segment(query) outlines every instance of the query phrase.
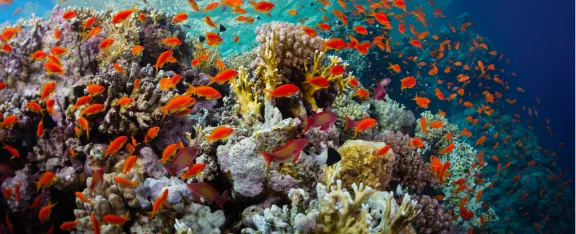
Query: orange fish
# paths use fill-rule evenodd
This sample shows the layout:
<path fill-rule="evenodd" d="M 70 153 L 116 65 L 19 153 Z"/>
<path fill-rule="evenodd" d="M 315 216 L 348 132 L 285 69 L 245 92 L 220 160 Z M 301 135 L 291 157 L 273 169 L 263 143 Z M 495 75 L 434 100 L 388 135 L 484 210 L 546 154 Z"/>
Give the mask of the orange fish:
<path fill-rule="evenodd" d="M 437 122 L 432 122 L 431 125 L 432 128 L 439 128 L 443 126 L 443 122 L 439 121 L 435 121 Z"/>
<path fill-rule="evenodd" d="M 37 187 L 37 191 L 39 191 L 41 187 L 46 187 L 51 185 L 58 179 L 53 172 L 47 171 L 45 172 L 44 172 L 40 178 L 40 180 L 36 182 L 33 183 L 35 183 Z"/>
<path fill-rule="evenodd" d="M 116 176 L 113 178 L 115 182 L 123 186 L 124 187 L 135 187 L 139 185 L 139 182 L 137 181 L 133 181 L 133 182 L 126 179 L 120 176 Z"/>
<path fill-rule="evenodd" d="M 186 12 L 182 12 L 178 14 L 173 17 L 172 23 L 177 24 L 175 23 L 180 23 L 188 19 L 188 16 Z"/>
<path fill-rule="evenodd" d="M 165 106 L 159 108 L 156 110 L 160 110 L 163 114 L 163 118 L 164 118 L 166 114 L 171 113 L 177 112 L 187 108 L 195 104 L 197 102 L 194 98 L 186 96 L 175 96 L 167 102 Z"/>
<path fill-rule="evenodd" d="M 19 154 L 18 150 L 8 145 L 4 145 L 3 148 L 4 149 L 8 151 L 12 155 L 10 159 L 19 158 L 20 158 L 20 154 Z"/>
<path fill-rule="evenodd" d="M 112 21 L 113 24 L 120 23 L 127 19 L 130 15 L 136 11 L 135 6 L 135 4 L 131 9 L 125 10 L 120 11 L 113 16 Z"/>
<path fill-rule="evenodd" d="M 61 38 L 61 33 L 59 29 L 57 27 L 54 31 L 54 38 L 58 40 Z"/>
<path fill-rule="evenodd" d="M 27 102 L 26 106 L 32 111 L 36 113 L 41 114 L 43 113 L 42 107 L 37 103 L 33 101 L 28 101 L 30 102 Z"/>
<path fill-rule="evenodd" d="M 110 38 L 105 38 L 107 39 L 102 40 L 99 45 L 100 50 L 101 49 L 105 49 L 109 47 L 114 43 L 114 39 Z"/>
<path fill-rule="evenodd" d="M 223 126 L 219 126 L 212 130 L 211 135 L 203 137 L 207 140 L 208 144 L 209 143 L 220 140 L 226 140 L 234 131 L 234 129 L 229 127 Z"/>
<path fill-rule="evenodd" d="M 132 55 L 139 55 L 141 56 L 144 49 L 145 49 L 144 46 L 139 45 L 135 45 L 137 46 L 134 46 L 131 50 Z"/>
<path fill-rule="evenodd" d="M 84 23 L 83 26 L 83 30 L 87 30 L 86 29 L 91 27 L 96 22 L 97 18 L 93 16 L 93 17 L 88 18 Z"/>
<path fill-rule="evenodd" d="M 186 172 L 187 173 L 185 173 L 181 175 L 181 179 L 184 180 L 194 177 L 200 174 L 204 168 L 205 168 L 206 164 L 194 164 L 190 166 L 189 166 Z"/>
<path fill-rule="evenodd" d="M 162 44 L 166 45 L 173 48 L 173 47 L 180 46 L 182 44 L 181 40 L 180 40 L 176 37 L 170 37 L 168 38 L 162 39 Z"/>
<path fill-rule="evenodd" d="M 373 161 L 376 157 L 387 154 L 391 147 L 390 145 L 387 145 L 385 146 L 379 150 L 371 157 L 370 161 Z"/>
<path fill-rule="evenodd" d="M 123 173 L 126 174 L 128 173 L 136 162 L 137 161 L 137 157 L 136 155 L 132 155 L 125 160 L 123 169 Z"/>
<path fill-rule="evenodd" d="M 41 200 L 41 196 L 38 196 L 32 204 L 33 205 L 27 206 L 27 208 L 32 209 L 34 209 L 40 204 Z"/>
<path fill-rule="evenodd" d="M 100 234 L 100 223 L 99 225 L 98 221 L 95 216 L 93 212 L 92 214 L 91 212 L 90 217 L 93 227 L 94 233 L 96 234 Z"/>
<path fill-rule="evenodd" d="M 147 213 L 150 217 L 154 217 L 160 210 L 165 202 L 165 200 L 161 197 L 156 198 L 156 199 L 153 205 L 153 210 L 151 212 L 147 212 Z"/>
<path fill-rule="evenodd" d="M 438 71 L 438 69 L 436 65 L 434 64 L 432 64 L 433 68 L 427 73 L 431 76 L 433 76 L 437 75 Z"/>
<path fill-rule="evenodd" d="M 303 32 L 309 36 L 312 37 L 316 37 L 317 35 L 317 33 L 313 28 L 306 26 L 303 27 Z"/>
<path fill-rule="evenodd" d="M 415 87 L 415 86 L 417 82 L 416 80 L 413 76 L 409 76 L 402 79 L 401 80 L 401 91 L 402 91 L 407 88 L 411 88 Z"/>
<path fill-rule="evenodd" d="M 49 199 L 49 204 L 41 208 L 38 215 L 40 222 L 44 222 L 49 220 L 52 209 L 58 202 L 52 204 L 50 200 Z"/>
<path fill-rule="evenodd" d="M 367 89 L 361 88 L 362 89 L 357 89 L 356 91 L 352 96 L 352 97 L 357 96 L 362 99 L 367 99 L 369 97 L 370 93 Z"/>
<path fill-rule="evenodd" d="M 418 97 L 417 93 L 414 99 L 411 100 L 414 100 L 418 106 L 422 108 L 427 109 L 430 102 L 430 100 L 428 98 Z"/>
<path fill-rule="evenodd" d="M 173 53 L 171 50 L 169 50 L 161 53 L 158 57 L 155 65 L 154 66 L 156 70 L 156 73 L 158 73 L 158 69 L 164 66 L 165 63 L 167 62 L 168 58 L 172 57 Z"/>
<path fill-rule="evenodd" d="M 344 130 L 345 131 L 349 129 L 354 129 L 354 138 L 357 136 L 358 132 L 363 132 L 374 127 L 377 123 L 376 119 L 370 118 L 365 118 L 361 120 L 356 121 L 351 119 L 347 116 L 346 117 L 346 122 Z"/>
<path fill-rule="evenodd" d="M 109 145 L 105 151 L 105 153 L 104 157 L 107 157 L 108 155 L 112 156 L 123 147 L 127 140 L 127 137 L 125 136 L 120 136 L 111 141 Z"/>
<path fill-rule="evenodd" d="M 80 222 L 76 220 L 74 221 L 66 221 L 61 224 L 60 229 L 60 230 L 67 231 L 71 231 L 71 230 L 76 228 L 76 224 L 77 226 Z"/>
<path fill-rule="evenodd" d="M 389 62 L 389 67 L 386 69 L 390 69 L 397 73 L 400 73 L 401 72 L 401 68 L 399 64 L 393 64 Z"/>
<path fill-rule="evenodd" d="M 57 46 L 54 46 L 50 51 L 53 55 L 58 56 L 62 55 L 63 54 L 68 52 L 69 51 L 65 48 Z"/>
<path fill-rule="evenodd" d="M 125 74 L 126 72 L 118 63 L 114 63 L 113 66 L 115 70 L 121 73 Z"/>
<path fill-rule="evenodd" d="M 130 220 L 128 216 L 128 215 L 124 217 L 117 216 L 112 214 L 109 214 L 104 216 L 103 215 L 102 219 L 104 222 L 109 223 L 115 225 L 121 225 Z"/>
<path fill-rule="evenodd" d="M 118 100 L 118 104 L 121 106 L 126 106 L 131 104 L 132 102 L 133 104 L 133 99 L 129 97 L 122 97 Z"/>
<path fill-rule="evenodd" d="M 7 28 L 2 31 L 2 35 L 1 36 L 2 40 L 7 41 L 13 38 L 16 34 L 20 32 L 22 30 L 19 28 Z"/>
<path fill-rule="evenodd" d="M 272 98 L 285 97 L 289 97 L 295 94 L 300 92 L 299 88 L 296 86 L 292 84 L 286 84 L 279 86 L 274 90 L 270 90 L 264 89 L 264 91 L 267 95 L 266 96 L 266 100 L 270 100 Z"/>
<path fill-rule="evenodd" d="M 230 69 L 225 69 L 227 70 L 220 71 L 216 76 L 212 77 L 213 76 L 208 76 L 210 79 L 210 81 L 208 85 L 210 85 L 216 82 L 220 85 L 224 84 L 224 83 L 229 81 L 237 77 L 238 73 L 237 71 Z"/>
<path fill-rule="evenodd" d="M 99 27 L 95 27 L 90 30 L 83 39 L 85 40 L 91 37 L 96 35 L 100 32 L 102 28 L 98 26 Z M 101 46 L 103 45 L 101 44 L 100 44 Z"/>
<path fill-rule="evenodd" d="M 43 125 L 43 121 L 41 119 L 41 122 L 40 120 L 36 131 L 36 135 L 39 137 L 41 137 L 44 133 L 45 130 Z"/>
<path fill-rule="evenodd" d="M 347 43 L 343 40 L 339 38 L 331 38 L 324 42 L 323 50 L 325 48 L 337 50 L 343 49 L 347 47 Z"/>
<path fill-rule="evenodd" d="M 85 108 L 80 112 L 80 116 L 87 116 L 97 114 L 101 112 L 105 109 L 105 106 L 102 104 L 93 104 Z"/>
<path fill-rule="evenodd" d="M 93 206 L 94 204 L 94 203 L 85 197 L 83 193 L 81 192 L 75 192 L 75 196 L 81 200 L 81 201 L 92 204 Z"/>
<path fill-rule="evenodd" d="M 249 1 L 249 2 L 252 6 L 253 7 L 255 12 L 261 12 L 266 14 L 270 16 L 270 12 L 275 6 L 276 5 L 270 2 L 264 1 L 257 2 L 253 1 Z"/>
<path fill-rule="evenodd" d="M 479 145 L 483 145 L 484 142 L 486 138 L 485 136 L 481 136 L 477 141 L 475 144 L 475 146 Z"/>
<path fill-rule="evenodd" d="M 44 64 L 44 68 L 48 73 L 49 74 L 63 74 L 65 71 L 65 69 L 63 68 L 58 64 L 52 62 L 48 62 Z"/>
<path fill-rule="evenodd" d="M 63 19 L 68 20 L 69 20 L 77 16 L 78 14 L 75 12 L 71 10 L 64 12 L 62 16 Z"/>
<path fill-rule="evenodd" d="M 12 128 L 18 121 L 18 117 L 13 115 L 9 115 L 5 117 L 5 118 L 0 125 L 3 128 Z"/>
<path fill-rule="evenodd" d="M 368 30 L 365 27 L 361 26 L 354 26 L 353 30 L 357 32 L 357 33 L 362 35 L 366 35 L 368 34 Z"/>
<path fill-rule="evenodd" d="M 454 151 L 455 145 L 452 143 L 450 144 L 443 149 L 438 152 L 441 154 L 446 154 L 452 152 L 453 149 Z"/>
<path fill-rule="evenodd" d="M 157 136 L 160 129 L 160 127 L 156 126 L 155 126 L 148 129 L 146 134 L 145 137 L 144 142 L 146 143 L 153 139 Z"/>

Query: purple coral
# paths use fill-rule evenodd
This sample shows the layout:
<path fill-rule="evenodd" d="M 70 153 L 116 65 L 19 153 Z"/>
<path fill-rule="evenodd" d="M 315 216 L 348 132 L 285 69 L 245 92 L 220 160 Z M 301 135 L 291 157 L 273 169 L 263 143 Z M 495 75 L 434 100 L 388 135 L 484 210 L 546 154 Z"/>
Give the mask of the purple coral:
<path fill-rule="evenodd" d="M 421 198 L 416 207 L 416 210 L 421 210 L 418 216 L 414 218 L 412 222 L 412 226 L 416 229 L 417 233 L 429 234 L 434 233 L 439 233 L 441 234 L 450 233 L 451 227 L 452 227 L 451 216 L 445 212 L 443 207 L 440 205 L 436 199 L 433 199 L 425 195 L 421 197 Z"/>
<path fill-rule="evenodd" d="M 393 181 L 398 181 L 402 187 L 407 188 L 412 192 L 420 192 L 426 186 L 438 185 L 438 179 L 435 177 L 430 169 L 430 163 L 425 163 L 417 152 L 410 149 L 410 143 L 411 139 L 408 135 L 404 135 L 400 132 L 395 133 L 390 133 L 386 135 L 376 137 L 376 140 L 383 141 L 387 144 L 391 145 L 391 148 L 397 156 L 396 157 L 392 178 Z"/>

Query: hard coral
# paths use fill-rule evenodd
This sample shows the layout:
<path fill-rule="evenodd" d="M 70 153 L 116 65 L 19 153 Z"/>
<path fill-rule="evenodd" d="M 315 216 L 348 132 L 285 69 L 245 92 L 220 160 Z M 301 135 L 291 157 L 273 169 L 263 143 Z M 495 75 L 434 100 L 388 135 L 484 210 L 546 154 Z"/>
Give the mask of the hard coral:
<path fill-rule="evenodd" d="M 410 137 L 399 132 L 393 133 L 391 132 L 383 136 L 379 136 L 375 138 L 375 141 L 383 141 L 390 145 L 395 154 L 396 154 L 394 167 L 392 175 L 392 180 L 399 182 L 402 186 L 412 192 L 421 192 L 424 187 L 438 185 L 438 180 L 434 175 L 430 169 L 430 164 L 424 162 L 420 155 L 416 151 L 411 150 L 410 143 L 411 139 Z"/>
<path fill-rule="evenodd" d="M 415 217 L 412 223 L 418 233 L 430 234 L 434 233 L 445 234 L 450 233 L 452 225 L 451 217 L 438 202 L 436 199 L 433 199 L 426 195 L 423 195 L 420 199 L 415 209 L 421 210 L 419 215 Z"/>
<path fill-rule="evenodd" d="M 387 144 L 380 142 L 373 142 L 361 140 L 349 140 L 337 149 L 342 158 L 341 161 L 342 168 L 341 175 L 342 182 L 346 187 L 356 182 L 360 182 L 372 187 L 379 188 L 386 188 L 392 176 L 395 160 L 395 154 L 393 150 L 389 150 L 387 154 L 379 156 L 372 161 L 372 158 L 375 153 Z"/>

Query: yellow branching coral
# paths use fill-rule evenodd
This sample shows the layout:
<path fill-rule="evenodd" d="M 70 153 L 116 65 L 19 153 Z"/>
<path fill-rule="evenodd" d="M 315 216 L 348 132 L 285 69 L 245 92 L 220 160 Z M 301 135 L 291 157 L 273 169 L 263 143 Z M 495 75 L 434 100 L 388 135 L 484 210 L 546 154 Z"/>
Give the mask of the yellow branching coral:
<path fill-rule="evenodd" d="M 263 73 L 260 82 L 264 82 L 265 89 L 271 90 L 275 89 L 277 84 L 280 83 L 279 77 L 277 73 L 277 69 L 276 54 L 275 50 L 276 46 L 277 38 L 274 32 L 272 32 L 271 37 L 266 40 L 264 49 L 260 51 L 259 57 L 265 62 L 258 67 L 260 68 L 258 73 Z"/>
<path fill-rule="evenodd" d="M 197 67 L 200 71 L 205 73 L 209 71 L 210 69 L 214 67 L 214 63 L 215 65 L 217 60 L 220 56 L 220 52 L 216 49 L 219 47 L 205 48 L 203 47 L 203 43 L 201 42 L 194 42 L 192 46 L 193 46 L 194 50 L 194 59 L 198 58 L 199 56 L 204 55 L 206 56 L 206 59 L 201 62 Z"/>
<path fill-rule="evenodd" d="M 249 80 L 248 72 L 246 68 L 240 67 L 238 70 L 238 77 L 233 81 L 231 85 L 232 91 L 236 94 L 238 107 L 237 112 L 238 115 L 241 115 L 246 123 L 252 123 L 257 120 L 261 118 L 260 113 L 262 103 L 258 101 L 257 89 L 257 85 L 254 80 Z"/>
<path fill-rule="evenodd" d="M 110 38 L 114 40 L 114 43 L 108 48 L 101 50 L 97 57 L 97 58 L 101 65 L 108 66 L 110 64 L 115 62 L 123 56 L 127 54 L 131 54 L 131 49 L 134 46 L 139 44 L 138 20 L 134 18 L 130 18 L 119 24 L 107 24 L 103 25 L 103 29 L 107 34 L 107 38 Z M 113 13 L 111 8 L 109 7 L 105 13 L 103 13 L 103 17 L 108 18 L 112 18 L 114 13 Z"/>
<path fill-rule="evenodd" d="M 308 68 L 307 64 L 304 64 L 305 74 L 305 79 L 310 80 L 318 76 L 325 77 L 329 81 L 340 91 L 341 91 L 345 88 L 347 83 L 351 76 L 351 75 L 346 79 L 344 79 L 342 74 L 338 75 L 331 74 L 331 69 L 335 66 L 342 62 L 342 58 L 335 56 L 329 56 L 330 62 L 329 66 L 323 66 L 322 63 L 324 56 L 324 52 L 320 52 L 316 51 L 314 57 L 313 62 L 311 68 Z M 316 102 L 314 98 L 314 93 L 323 88 L 310 84 L 308 85 L 304 85 L 302 88 L 304 99 L 312 106 L 314 110 L 318 110 Z M 348 64 L 343 64 L 344 68 L 346 68 Z"/>

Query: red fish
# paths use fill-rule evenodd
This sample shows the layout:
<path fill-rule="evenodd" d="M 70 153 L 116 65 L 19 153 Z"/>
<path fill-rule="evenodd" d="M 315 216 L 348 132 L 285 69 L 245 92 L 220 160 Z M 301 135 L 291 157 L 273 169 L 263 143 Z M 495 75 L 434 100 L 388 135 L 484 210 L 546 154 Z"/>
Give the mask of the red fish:
<path fill-rule="evenodd" d="M 323 131 L 329 128 L 337 119 L 337 115 L 333 112 L 328 110 L 316 114 L 310 118 L 306 116 L 306 125 L 304 131 L 300 134 L 305 134 L 310 128 L 319 127 Z"/>
<path fill-rule="evenodd" d="M 270 16 L 270 12 L 275 6 L 276 5 L 270 2 L 264 1 L 257 2 L 253 1 L 249 1 L 249 2 L 252 6 L 253 7 L 255 12 L 261 12 L 266 14 Z"/>
<path fill-rule="evenodd" d="M 210 200 L 216 202 L 216 203 L 222 210 L 224 203 L 231 200 L 225 196 L 226 192 L 221 196 L 218 195 L 218 191 L 213 187 L 207 183 L 203 182 L 198 182 L 200 183 L 191 183 L 187 185 L 189 189 L 193 194 L 197 203 L 200 203 L 200 197 L 204 198 L 206 200 Z"/>
<path fill-rule="evenodd" d="M 128 216 L 123 217 L 114 215 L 113 214 L 109 214 L 104 216 L 103 215 L 102 219 L 104 222 L 116 225 L 121 225 L 130 220 L 130 218 L 128 218 Z"/>
<path fill-rule="evenodd" d="M 105 107 L 103 104 L 93 104 L 85 108 L 80 112 L 80 116 L 87 116 L 97 114 L 103 111 Z"/>
<path fill-rule="evenodd" d="M 33 183 L 35 183 L 37 187 L 37 191 L 39 191 L 41 187 L 46 187 L 52 185 L 58 179 L 53 172 L 47 171 L 40 177 L 39 181 L 35 182 Z"/>
<path fill-rule="evenodd" d="M 171 56 L 172 58 L 173 52 L 170 50 L 169 50 L 161 53 L 158 57 L 154 66 L 156 70 L 156 73 L 158 73 L 158 69 L 164 66 L 164 65 L 168 60 Z"/>
<path fill-rule="evenodd" d="M 166 114 L 171 113 L 177 112 L 187 108 L 195 104 L 197 102 L 194 98 L 186 96 L 175 96 L 167 102 L 165 106 L 159 108 L 156 110 L 160 110 L 163 114 L 163 118 L 164 118 Z"/>
<path fill-rule="evenodd" d="M 181 171 L 182 169 L 186 168 L 190 165 L 193 164 L 195 158 L 198 154 L 198 150 L 194 147 L 184 147 L 175 155 L 169 166 L 169 167 L 165 169 L 171 174 L 169 175 L 175 175 Z"/>
<path fill-rule="evenodd" d="M 93 227 L 94 233 L 96 234 L 100 234 L 100 223 L 99 225 L 98 221 L 95 216 L 93 212 L 92 214 L 91 212 L 90 217 Z"/>
<path fill-rule="evenodd" d="M 195 87 L 191 85 L 189 85 L 189 87 L 185 94 L 186 95 L 195 95 L 200 97 L 204 97 L 207 100 L 214 99 L 218 99 L 222 97 L 222 96 L 219 91 L 209 86 L 199 86 Z"/>
<path fill-rule="evenodd" d="M 373 161 L 376 157 L 387 154 L 389 151 L 391 147 L 390 145 L 387 145 L 385 146 L 379 150 L 371 157 L 370 161 Z"/>
<path fill-rule="evenodd" d="M 268 168 L 270 164 L 273 160 L 284 161 L 292 157 L 294 164 L 298 159 L 303 148 L 307 146 L 308 140 L 304 138 L 300 138 L 302 139 L 297 139 L 291 140 L 279 147 L 270 152 L 258 151 L 259 154 L 263 156 L 266 164 L 266 168 Z"/>
<path fill-rule="evenodd" d="M 76 228 L 76 224 L 77 226 L 80 222 L 76 220 L 74 221 L 67 221 L 62 223 L 60 227 L 60 230 L 67 231 L 71 231 L 71 230 Z"/>
<path fill-rule="evenodd" d="M 331 38 L 324 42 L 324 44 L 323 48 L 333 49 L 336 50 L 340 50 L 345 48 L 348 46 L 346 42 L 343 40 L 339 38 Z"/>
<path fill-rule="evenodd" d="M 92 177 L 91 183 L 89 187 L 90 191 L 93 191 L 96 185 L 102 182 L 104 178 L 103 177 L 106 169 L 104 168 L 97 168 L 99 169 L 94 169 L 94 171 Z"/>
<path fill-rule="evenodd" d="M 58 202 L 57 202 L 53 204 L 49 200 L 49 204 L 41 208 L 38 215 L 40 222 L 44 222 L 49 220 L 52 209 Z"/>

